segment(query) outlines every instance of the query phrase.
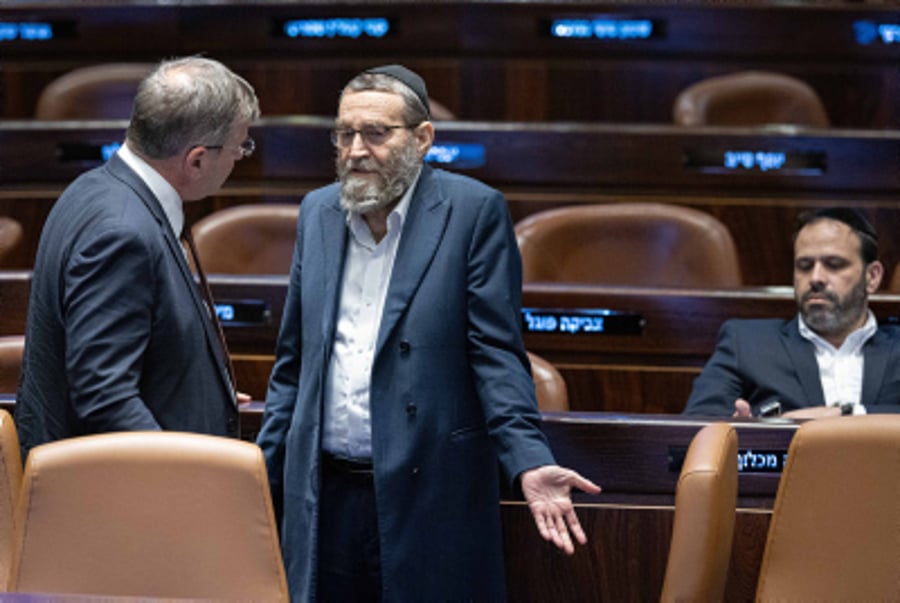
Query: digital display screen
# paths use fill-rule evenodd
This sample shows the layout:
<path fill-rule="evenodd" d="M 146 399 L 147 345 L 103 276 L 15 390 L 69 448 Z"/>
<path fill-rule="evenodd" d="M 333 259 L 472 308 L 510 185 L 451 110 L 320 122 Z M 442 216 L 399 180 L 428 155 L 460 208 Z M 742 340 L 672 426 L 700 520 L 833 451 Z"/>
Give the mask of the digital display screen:
<path fill-rule="evenodd" d="M 543 28 L 552 38 L 565 39 L 619 41 L 647 40 L 662 37 L 662 27 L 660 22 L 647 19 L 636 19 L 620 17 L 594 17 L 590 18 L 559 18 L 544 23 Z"/>
<path fill-rule="evenodd" d="M 271 323 L 271 313 L 268 304 L 260 300 L 220 300 L 215 303 L 216 313 L 223 326 L 234 327 L 264 326 Z"/>
<path fill-rule="evenodd" d="M 522 326 L 524 333 L 555 333 L 571 335 L 641 335 L 645 322 L 642 315 L 605 309 L 558 309 L 522 308 Z"/>
<path fill-rule="evenodd" d="M 786 465 L 787 461 L 787 450 L 763 450 L 739 449 L 737 455 L 738 473 L 781 473 Z M 669 471 L 680 474 L 687 451 L 687 446 L 671 446 L 669 450 Z"/>
<path fill-rule="evenodd" d="M 48 41 L 58 38 L 68 38 L 75 37 L 75 21 L 1 21 L 0 26 L 0 43 L 6 42 L 19 41 L 35 42 Z"/>
<path fill-rule="evenodd" d="M 853 23 L 853 31 L 856 42 L 861 45 L 880 44 L 889 45 L 900 44 L 900 23 L 877 23 L 867 20 L 860 20 Z"/>
<path fill-rule="evenodd" d="M 275 31 L 276 35 L 293 39 L 353 39 L 366 38 L 377 39 L 386 37 L 394 31 L 390 19 L 382 17 L 353 18 L 341 17 L 331 18 L 294 19 L 277 21 L 275 25 Z"/>
<path fill-rule="evenodd" d="M 475 143 L 436 142 L 429 150 L 424 158 L 426 162 L 446 167 L 461 169 L 471 169 L 483 166 L 486 161 L 486 153 L 484 145 Z"/>
<path fill-rule="evenodd" d="M 808 176 L 816 176 L 824 174 L 827 169 L 827 154 L 823 151 L 803 151 L 768 149 L 728 148 L 689 148 L 684 150 L 683 162 L 685 169 L 714 174 L 739 174 L 754 173 Z"/>
<path fill-rule="evenodd" d="M 57 159 L 61 162 L 74 162 L 87 161 L 104 162 L 110 159 L 121 146 L 121 142 L 116 141 L 104 144 L 80 143 L 60 143 L 57 148 Z"/>

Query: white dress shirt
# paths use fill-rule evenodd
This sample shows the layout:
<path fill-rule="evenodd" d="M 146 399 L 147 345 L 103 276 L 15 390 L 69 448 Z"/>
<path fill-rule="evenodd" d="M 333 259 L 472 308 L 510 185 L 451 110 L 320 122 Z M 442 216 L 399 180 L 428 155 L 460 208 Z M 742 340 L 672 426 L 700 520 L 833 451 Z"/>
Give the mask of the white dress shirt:
<path fill-rule="evenodd" d="M 131 150 L 126 142 L 118 149 L 117 154 L 141 179 L 148 187 L 160 203 L 176 239 L 180 239 L 184 222 L 183 203 L 180 196 L 171 184 L 167 181 L 153 168 Z"/>
<path fill-rule="evenodd" d="M 387 231 L 382 240 L 376 243 L 366 222 L 359 214 L 348 212 L 347 222 L 350 233 L 346 254 L 335 335 L 325 389 L 322 449 L 334 455 L 355 459 L 372 459 L 370 404 L 370 389 L 372 365 L 387 292 L 403 226 L 418 176 L 387 218 Z"/>
<path fill-rule="evenodd" d="M 867 414 L 861 401 L 864 361 L 863 348 L 865 344 L 877 331 L 877 324 L 873 313 L 869 310 L 864 325 L 847 336 L 840 348 L 836 348 L 809 328 L 800 315 L 799 320 L 799 329 L 801 336 L 813 343 L 826 406 L 839 406 L 845 403 L 854 403 L 853 414 Z"/>

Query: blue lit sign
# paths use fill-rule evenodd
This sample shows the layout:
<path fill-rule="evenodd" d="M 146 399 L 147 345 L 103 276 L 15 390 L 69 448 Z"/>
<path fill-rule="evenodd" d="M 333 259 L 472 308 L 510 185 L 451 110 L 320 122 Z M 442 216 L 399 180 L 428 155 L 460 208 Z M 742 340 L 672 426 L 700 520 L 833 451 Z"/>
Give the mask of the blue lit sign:
<path fill-rule="evenodd" d="M 570 335 L 611 334 L 621 335 L 626 334 L 641 334 L 645 322 L 640 315 L 606 309 L 552 309 L 522 308 L 523 329 L 525 333 L 557 333 Z"/>
<path fill-rule="evenodd" d="M 711 174 L 736 174 L 756 172 L 760 173 L 799 176 L 817 176 L 825 173 L 827 168 L 827 156 L 825 152 L 806 150 L 768 150 L 723 148 L 717 144 L 707 148 L 685 148 L 684 153 L 684 168 Z"/>
<path fill-rule="evenodd" d="M 647 19 L 596 19 L 557 19 L 552 21 L 550 25 L 551 37 L 571 39 L 631 40 L 645 40 L 651 38 L 655 32 L 654 22 Z"/>
<path fill-rule="evenodd" d="M 460 169 L 471 169 L 483 166 L 486 160 L 486 153 L 484 145 L 475 143 L 463 143 L 441 142 L 432 145 L 424 159 L 430 163 Z"/>
<path fill-rule="evenodd" d="M 326 19 L 312 19 L 292 20 L 284 22 L 282 29 L 285 36 L 292 38 L 349 38 L 354 39 L 362 37 L 377 38 L 382 38 L 390 32 L 390 22 L 385 18 L 328 18 Z"/>
<path fill-rule="evenodd" d="M 853 23 L 854 36 L 858 44 L 863 45 L 868 45 L 874 42 L 879 41 L 885 45 L 900 44 L 900 23 L 877 23 L 866 20 L 860 20 Z"/>
<path fill-rule="evenodd" d="M 50 23 L 42 22 L 0 22 L 0 42 L 19 40 L 32 41 L 43 41 L 52 39 L 54 37 L 53 28 Z"/>
<path fill-rule="evenodd" d="M 739 449 L 737 455 L 738 473 L 759 473 L 778 474 L 782 472 L 787 462 L 787 450 L 763 450 Z M 670 446 L 668 451 L 670 472 L 677 474 L 681 472 L 688 447 L 676 446 Z"/>
<path fill-rule="evenodd" d="M 261 300 L 220 300 L 215 303 L 215 311 L 223 326 L 230 327 L 257 327 L 269 325 L 271 321 L 271 312 L 267 303 Z"/>
<path fill-rule="evenodd" d="M 725 151 L 723 165 L 727 169 L 744 169 L 748 170 L 757 169 L 761 171 L 777 170 L 783 168 L 786 160 L 786 156 L 784 152 L 774 152 L 737 150 L 739 151 Z"/>
<path fill-rule="evenodd" d="M 119 149 L 121 146 L 121 142 L 114 142 L 101 146 L 101 155 L 104 161 L 108 161 Z"/>

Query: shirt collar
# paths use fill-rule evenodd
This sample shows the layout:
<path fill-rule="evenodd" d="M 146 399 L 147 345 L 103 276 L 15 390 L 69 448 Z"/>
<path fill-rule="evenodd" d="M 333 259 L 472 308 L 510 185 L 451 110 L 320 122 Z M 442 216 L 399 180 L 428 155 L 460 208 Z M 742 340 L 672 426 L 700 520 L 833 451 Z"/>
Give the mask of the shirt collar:
<path fill-rule="evenodd" d="M 841 347 L 850 350 L 858 350 L 877 332 L 877 322 L 871 309 L 868 309 L 866 321 L 863 326 L 850 333 L 844 341 Z M 802 314 L 798 314 L 798 323 L 800 335 L 813 343 L 818 347 L 825 346 L 832 349 L 836 349 L 832 344 L 813 331 L 803 320 Z"/>
<path fill-rule="evenodd" d="M 174 187 L 143 159 L 131 150 L 126 141 L 116 153 L 141 179 L 148 187 L 159 202 L 176 238 L 180 238 L 184 223 L 183 202 Z"/>
<path fill-rule="evenodd" d="M 396 229 L 402 228 L 411 203 L 411 199 L 422 171 L 421 166 L 412 182 L 402 196 L 399 202 L 389 214 L 387 220 L 388 233 L 392 232 Z M 349 228 L 354 237 L 360 242 L 373 240 L 371 232 L 362 215 L 356 212 L 349 212 L 348 210 L 346 220 Z"/>

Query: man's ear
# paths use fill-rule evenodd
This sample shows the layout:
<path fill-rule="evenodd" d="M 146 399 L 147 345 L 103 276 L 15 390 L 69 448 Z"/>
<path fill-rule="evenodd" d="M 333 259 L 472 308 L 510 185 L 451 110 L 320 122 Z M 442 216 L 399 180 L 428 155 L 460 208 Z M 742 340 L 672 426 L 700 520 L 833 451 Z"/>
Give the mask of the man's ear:
<path fill-rule="evenodd" d="M 186 177 L 191 180 L 194 180 L 200 176 L 202 171 L 203 163 L 207 158 L 209 150 L 202 146 L 197 146 L 192 148 L 184 155 L 181 167 Z"/>
<path fill-rule="evenodd" d="M 868 293 L 871 294 L 875 293 L 879 289 L 884 273 L 884 269 L 882 263 L 876 260 L 866 266 L 866 288 Z"/>
<path fill-rule="evenodd" d="M 420 158 L 423 158 L 433 144 L 435 135 L 433 124 L 429 121 L 423 122 L 413 130 L 417 143 L 417 148 Z"/>

